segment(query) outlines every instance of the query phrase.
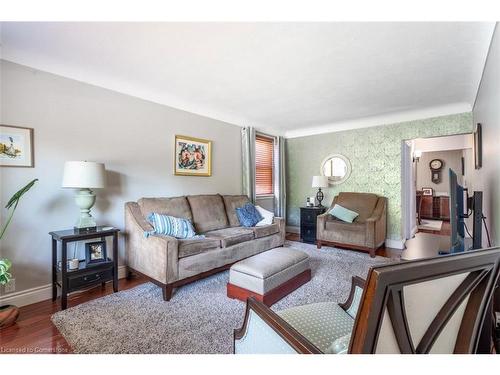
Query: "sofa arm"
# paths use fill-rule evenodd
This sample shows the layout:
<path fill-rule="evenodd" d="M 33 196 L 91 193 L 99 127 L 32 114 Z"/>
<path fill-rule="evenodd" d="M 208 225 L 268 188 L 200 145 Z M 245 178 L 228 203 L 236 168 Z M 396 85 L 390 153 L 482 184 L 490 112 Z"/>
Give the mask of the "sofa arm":
<path fill-rule="evenodd" d="M 125 242 L 127 266 L 155 280 L 164 284 L 172 283 L 178 279 L 178 241 L 174 237 L 153 235 L 146 238 L 143 233 L 154 228 L 144 218 L 136 202 L 128 202 L 125 206 Z"/>
<path fill-rule="evenodd" d="M 284 244 L 286 233 L 286 223 L 284 218 L 280 217 L 274 217 L 274 219 L 273 223 L 277 223 L 279 227 L 279 232 L 281 236 L 281 244 Z"/>
<path fill-rule="evenodd" d="M 296 353 L 307 354 L 319 354 L 322 352 L 306 338 L 297 331 L 293 327 L 264 304 L 255 300 L 253 297 L 247 300 L 246 312 L 242 328 L 234 331 L 234 354 L 292 354 Z"/>
<path fill-rule="evenodd" d="M 387 198 L 383 197 L 379 197 L 377 204 L 372 214 L 366 221 L 366 245 L 369 247 L 375 248 L 381 245 L 385 241 L 386 235 Z"/>

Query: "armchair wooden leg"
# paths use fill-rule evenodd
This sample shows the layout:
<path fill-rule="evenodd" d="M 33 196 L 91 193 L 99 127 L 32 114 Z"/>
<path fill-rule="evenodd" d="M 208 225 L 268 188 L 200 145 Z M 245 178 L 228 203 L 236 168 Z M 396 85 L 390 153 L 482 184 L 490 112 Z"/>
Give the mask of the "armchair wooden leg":
<path fill-rule="evenodd" d="M 171 298 L 173 293 L 173 285 L 171 284 L 165 284 L 163 288 L 163 297 L 164 301 L 170 301 Z"/>
<path fill-rule="evenodd" d="M 322 248 L 322 244 L 320 240 L 317 240 L 317 249 L 321 249 Z"/>
<path fill-rule="evenodd" d="M 376 249 L 370 249 L 369 253 L 371 258 L 374 258 L 376 255 Z"/>

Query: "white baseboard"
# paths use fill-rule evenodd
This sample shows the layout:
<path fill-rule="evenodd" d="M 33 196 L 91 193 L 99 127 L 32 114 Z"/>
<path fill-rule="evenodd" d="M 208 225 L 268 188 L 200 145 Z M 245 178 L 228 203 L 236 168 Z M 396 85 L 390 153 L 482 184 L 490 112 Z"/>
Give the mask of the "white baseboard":
<path fill-rule="evenodd" d="M 418 230 L 418 226 L 416 226 L 412 229 L 411 234 L 411 238 L 413 238 L 416 234 Z"/>
<path fill-rule="evenodd" d="M 7 294 L 0 297 L 0 305 L 14 305 L 18 307 L 24 306 L 50 299 L 52 298 L 52 284 L 45 285 L 17 292 Z M 123 265 L 118 267 L 118 278 L 121 279 L 126 277 L 126 266 Z"/>

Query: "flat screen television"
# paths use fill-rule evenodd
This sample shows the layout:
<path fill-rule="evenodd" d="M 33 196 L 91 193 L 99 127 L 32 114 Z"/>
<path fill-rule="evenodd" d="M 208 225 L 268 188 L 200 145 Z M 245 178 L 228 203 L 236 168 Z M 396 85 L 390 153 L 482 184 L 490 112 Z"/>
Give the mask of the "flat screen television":
<path fill-rule="evenodd" d="M 458 182 L 457 174 L 450 168 L 449 171 L 450 197 L 450 215 L 451 237 L 451 246 L 450 251 L 451 253 L 462 252 L 465 250 L 465 234 L 464 211 L 464 202 L 466 198 L 464 196 L 464 189 Z"/>

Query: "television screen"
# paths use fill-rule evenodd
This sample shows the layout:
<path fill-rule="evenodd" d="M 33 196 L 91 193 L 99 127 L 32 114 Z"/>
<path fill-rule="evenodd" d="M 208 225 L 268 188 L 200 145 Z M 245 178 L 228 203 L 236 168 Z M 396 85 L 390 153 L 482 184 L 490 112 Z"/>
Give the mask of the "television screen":
<path fill-rule="evenodd" d="M 463 214 L 464 214 L 464 188 L 458 184 L 458 179 L 456 174 L 450 167 L 449 172 L 450 194 L 450 215 L 451 237 L 451 247 L 450 252 L 452 253 L 464 251 L 464 247 L 465 231 Z"/>

